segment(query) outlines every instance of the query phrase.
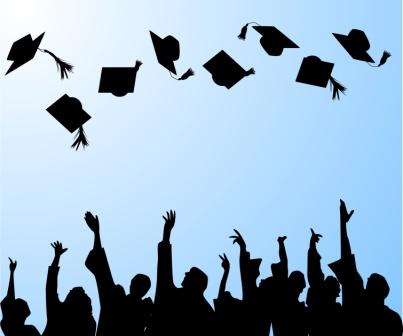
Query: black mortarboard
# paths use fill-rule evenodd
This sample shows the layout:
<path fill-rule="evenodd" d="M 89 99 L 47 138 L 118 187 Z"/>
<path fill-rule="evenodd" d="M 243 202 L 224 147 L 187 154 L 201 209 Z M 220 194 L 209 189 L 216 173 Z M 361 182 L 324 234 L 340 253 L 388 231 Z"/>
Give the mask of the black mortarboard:
<path fill-rule="evenodd" d="M 280 31 L 273 26 L 252 26 L 256 31 L 262 35 L 260 42 L 263 48 L 269 55 L 274 56 L 280 56 L 285 48 L 300 48 L 296 44 Z"/>
<path fill-rule="evenodd" d="M 54 103 L 46 109 L 57 121 L 59 121 L 71 134 L 78 129 L 75 142 L 73 143 L 72 147 L 76 147 L 76 151 L 79 148 L 80 144 L 84 147 L 88 145 L 83 128 L 83 124 L 87 122 L 91 117 L 83 110 L 81 102 L 77 98 L 71 97 L 65 94 Z"/>
<path fill-rule="evenodd" d="M 14 42 L 10 50 L 7 60 L 14 61 L 8 70 L 6 75 L 26 63 L 33 59 L 45 33 L 40 34 L 34 41 L 30 34 L 29 34 Z"/>
<path fill-rule="evenodd" d="M 334 36 L 350 55 L 354 59 L 372 63 L 374 63 L 374 61 L 371 57 L 367 52 L 370 48 L 370 44 L 364 31 L 356 29 L 352 29 L 348 35 L 344 35 L 335 33 L 333 33 Z"/>
<path fill-rule="evenodd" d="M 154 47 L 158 62 L 172 73 L 176 75 L 176 71 L 174 61 L 178 60 L 180 56 L 180 50 L 179 41 L 174 37 L 170 35 L 167 36 L 163 39 L 151 31 L 150 32 L 152 42 Z M 193 69 L 189 69 L 177 80 L 184 80 L 193 75 L 194 75 Z"/>
<path fill-rule="evenodd" d="M 319 57 L 315 56 L 309 56 L 304 58 L 300 67 L 299 72 L 296 79 L 297 82 L 308 84 L 320 87 L 327 87 L 329 80 L 333 88 L 333 99 L 338 98 L 339 100 L 339 91 L 343 93 L 346 89 L 331 76 L 334 65 L 333 63 L 327 62 L 322 61 Z"/>
<path fill-rule="evenodd" d="M 260 42 L 263 48 L 269 55 L 274 56 L 280 56 L 285 48 L 300 48 L 296 44 L 274 26 L 262 26 L 255 22 L 250 22 L 245 25 L 238 36 L 239 39 L 245 40 L 248 25 L 255 23 L 256 24 L 253 28 L 262 35 Z"/>
<path fill-rule="evenodd" d="M 102 69 L 99 88 L 99 93 L 111 93 L 116 96 L 121 97 L 125 95 L 134 91 L 135 84 L 137 72 L 143 62 L 137 61 L 135 67 L 103 67 Z"/>
<path fill-rule="evenodd" d="M 216 84 L 220 86 L 225 86 L 228 90 L 234 85 L 240 81 L 244 77 L 255 73 L 253 67 L 247 71 L 242 68 L 239 64 L 228 55 L 225 51 L 222 50 L 202 66 L 206 69 L 211 73 L 213 80 Z"/>
<path fill-rule="evenodd" d="M 14 61 L 13 63 L 7 72 L 6 75 L 19 67 L 33 59 L 35 55 L 37 50 L 38 50 L 44 53 L 48 53 L 56 62 L 57 67 L 61 74 L 61 79 L 68 78 L 68 72 L 72 72 L 73 68 L 71 64 L 67 63 L 59 58 L 54 54 L 48 50 L 44 49 L 40 49 L 39 46 L 45 33 L 43 33 L 34 40 L 33 41 L 30 34 L 27 35 L 13 43 L 11 48 L 7 59 Z"/>
<path fill-rule="evenodd" d="M 375 63 L 371 56 L 367 52 L 370 48 L 370 44 L 366 35 L 364 31 L 357 29 L 352 29 L 348 35 L 344 35 L 336 33 L 333 33 L 334 36 L 349 54 L 352 58 L 369 63 Z M 379 63 L 376 67 L 382 66 L 391 55 L 388 51 L 384 51 L 383 55 Z"/>

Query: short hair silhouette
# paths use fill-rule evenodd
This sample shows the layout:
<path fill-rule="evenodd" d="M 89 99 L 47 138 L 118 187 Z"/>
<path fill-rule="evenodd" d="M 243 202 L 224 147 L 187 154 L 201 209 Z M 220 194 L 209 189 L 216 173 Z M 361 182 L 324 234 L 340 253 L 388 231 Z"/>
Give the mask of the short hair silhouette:
<path fill-rule="evenodd" d="M 143 274 L 138 274 L 133 277 L 133 278 L 131 282 L 130 289 L 130 294 L 135 295 L 136 295 L 141 298 L 148 292 L 151 286 L 151 281 L 149 277 L 147 275 Z"/>
<path fill-rule="evenodd" d="M 185 276 L 181 284 L 184 289 L 187 289 L 195 291 L 202 293 L 206 290 L 208 283 L 208 276 L 202 271 L 198 268 L 196 267 L 192 267 L 189 271 L 185 273 Z"/>

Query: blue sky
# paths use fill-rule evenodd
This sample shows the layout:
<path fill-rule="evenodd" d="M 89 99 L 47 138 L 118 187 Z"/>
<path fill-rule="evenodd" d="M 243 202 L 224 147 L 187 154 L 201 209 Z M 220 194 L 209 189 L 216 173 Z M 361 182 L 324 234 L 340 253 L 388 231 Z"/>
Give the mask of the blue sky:
<path fill-rule="evenodd" d="M 286 245 L 291 269 L 306 271 L 306 257 L 311 227 L 324 236 L 319 245 L 325 273 L 330 274 L 326 264 L 339 258 L 338 204 L 341 197 L 355 213 L 349 225 L 350 238 L 360 271 L 365 280 L 372 272 L 382 273 L 392 288 L 386 304 L 401 312 L 402 217 L 401 158 L 401 2 L 393 0 L 385 4 L 343 0 L 334 3 L 316 0 L 296 1 L 180 1 L 78 1 L 22 0 L 3 4 L 1 21 L 0 72 L 5 73 L 11 64 L 6 60 L 11 43 L 29 33 L 34 37 L 46 31 L 41 46 L 76 65 L 70 80 L 61 81 L 52 58 L 39 52 L 32 61 L 9 75 L 0 77 L 0 160 L 0 227 L 0 295 L 5 295 L 8 278 L 8 255 L 18 260 L 16 279 L 17 296 L 27 299 L 32 312 L 29 321 L 42 330 L 45 323 L 44 289 L 47 269 L 53 255 L 49 242 L 60 239 L 69 249 L 61 261 L 59 294 L 63 299 L 70 287 L 82 285 L 92 298 L 96 316 L 98 309 L 95 281 L 83 265 L 93 238 L 82 219 L 87 210 L 100 216 L 103 238 L 115 279 L 127 289 L 134 273 L 146 273 L 155 279 L 157 242 L 162 238 L 163 221 L 161 215 L 170 208 L 177 210 L 177 224 L 172 235 L 175 279 L 179 285 L 185 271 L 192 265 L 200 266 L 210 277 L 206 295 L 210 301 L 216 296 L 222 271 L 218 254 L 226 252 L 232 264 L 228 286 L 234 295 L 240 295 L 238 250 L 228 237 L 236 227 L 243 235 L 253 256 L 262 257 L 261 276 L 268 276 L 270 263 L 277 259 L 276 236 L 287 235 Z M 73 138 L 45 109 L 65 93 L 79 99 L 92 119 L 84 126 L 91 145 L 84 151 L 76 152 L 70 148 Z M 322 60 L 335 63 L 333 76 L 349 89 L 340 101 L 331 101 L 331 91 L 294 82 L 302 59 L 317 54 Z M 122 98 L 97 93 L 101 68 L 107 66 L 132 66 L 138 58 L 144 62 L 137 75 L 135 92 Z M 222 48 L 246 69 L 254 67 L 257 74 L 245 78 L 230 90 L 217 86 L 202 65 Z M 157 62 L 149 34 L 149 29 L 163 37 L 171 34 L 181 42 L 181 58 L 175 63 L 179 74 L 193 67 L 196 75 L 183 82 L 174 81 Z M 281 57 L 269 57 L 260 46 L 258 34 L 250 28 L 246 41 L 237 40 L 241 27 L 249 21 L 276 26 L 301 47 L 285 50 Z M 333 32 L 347 34 L 353 28 L 364 29 L 371 44 L 370 55 L 378 61 L 385 49 L 393 53 L 388 63 L 379 69 L 352 59 L 333 36 Z"/>

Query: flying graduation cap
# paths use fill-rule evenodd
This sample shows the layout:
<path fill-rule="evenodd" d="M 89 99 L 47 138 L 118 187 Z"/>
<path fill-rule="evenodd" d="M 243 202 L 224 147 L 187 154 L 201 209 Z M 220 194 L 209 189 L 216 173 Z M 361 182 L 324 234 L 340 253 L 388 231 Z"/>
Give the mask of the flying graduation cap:
<path fill-rule="evenodd" d="M 158 62 L 164 67 L 169 70 L 172 77 L 178 80 L 185 80 L 194 74 L 193 70 L 190 68 L 181 76 L 178 78 L 172 76 L 172 72 L 176 76 L 176 71 L 174 61 L 178 60 L 180 56 L 180 50 L 179 41 L 171 35 L 167 36 L 163 39 L 151 31 L 150 32 L 152 42 L 154 47 Z"/>
<path fill-rule="evenodd" d="M 379 63 L 374 66 L 369 63 L 375 63 L 371 56 L 367 52 L 370 48 L 370 44 L 366 35 L 364 31 L 357 29 L 352 29 L 348 35 L 333 33 L 334 36 L 349 54 L 354 59 L 366 62 L 373 67 L 379 67 L 386 63 L 387 59 L 392 55 L 388 52 L 384 51 Z"/>
<path fill-rule="evenodd" d="M 134 90 L 137 72 L 142 64 L 142 61 L 137 61 L 134 67 L 102 67 L 99 89 L 99 93 L 111 93 L 116 96 L 119 97 L 125 96 L 128 93 L 132 93 Z"/>
<path fill-rule="evenodd" d="M 275 56 L 280 56 L 285 48 L 300 48 L 295 43 L 274 26 L 262 26 L 255 22 L 250 22 L 245 25 L 238 36 L 239 39 L 244 40 L 246 39 L 246 34 L 248 25 L 255 24 L 253 27 L 256 31 L 262 35 L 260 42 L 261 45 L 268 55 Z"/>
<path fill-rule="evenodd" d="M 83 128 L 83 124 L 87 122 L 92 117 L 83 110 L 81 102 L 77 98 L 71 97 L 65 94 L 50 106 L 47 109 L 48 112 L 71 133 L 77 131 L 74 142 L 71 147 L 77 150 L 82 144 L 83 148 L 89 145 Z"/>
<path fill-rule="evenodd" d="M 70 64 L 64 61 L 48 50 L 44 49 L 40 49 L 39 46 L 45 33 L 43 33 L 34 40 L 33 40 L 30 34 L 29 34 L 14 42 L 11 48 L 7 59 L 13 61 L 13 63 L 7 71 L 6 75 L 11 72 L 33 59 L 35 55 L 37 50 L 48 54 L 53 57 L 56 62 L 57 68 L 60 72 L 61 76 L 61 79 L 68 78 L 68 72 L 73 72 L 73 66 Z"/>
<path fill-rule="evenodd" d="M 315 56 L 309 56 L 304 58 L 300 67 L 296 80 L 298 82 L 312 85 L 325 88 L 327 87 L 329 80 L 333 91 L 332 98 L 335 99 L 340 99 L 339 93 L 344 93 L 347 89 L 331 76 L 331 74 L 335 63 L 326 62 L 322 61 L 319 57 Z"/>
<path fill-rule="evenodd" d="M 212 78 L 215 83 L 220 86 L 225 86 L 228 90 L 246 76 L 254 74 L 255 72 L 253 68 L 251 68 L 247 71 L 245 70 L 223 50 L 222 50 L 212 58 L 206 63 L 202 66 L 208 71 L 212 74 Z"/>

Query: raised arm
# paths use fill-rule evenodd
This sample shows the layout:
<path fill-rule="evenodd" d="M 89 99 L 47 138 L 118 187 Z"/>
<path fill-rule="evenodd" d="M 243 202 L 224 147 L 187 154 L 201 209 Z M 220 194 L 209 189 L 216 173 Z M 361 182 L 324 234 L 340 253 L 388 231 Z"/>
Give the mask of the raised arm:
<path fill-rule="evenodd" d="M 115 285 L 109 265 L 105 250 L 102 247 L 100 235 L 100 226 L 98 216 L 94 216 L 91 212 L 86 212 L 84 218 L 88 226 L 94 235 L 94 241 L 93 248 L 90 252 L 85 262 L 86 267 L 92 272 L 95 277 L 97 284 L 98 292 L 101 305 L 109 301 L 105 301 L 110 297 L 113 296 L 115 292 Z"/>
<path fill-rule="evenodd" d="M 256 279 L 253 279 L 249 273 L 250 253 L 246 249 L 246 243 L 241 235 L 238 231 L 234 229 L 235 235 L 230 236 L 233 240 L 233 244 L 238 243 L 240 250 L 240 256 L 239 261 L 242 287 L 243 299 L 244 300 L 250 299 L 253 294 L 254 289 L 256 289 Z"/>
<path fill-rule="evenodd" d="M 348 212 L 345 203 L 341 198 L 340 201 L 340 233 L 341 241 L 340 239 L 341 245 L 341 258 L 344 258 L 349 256 L 352 254 L 349 240 L 347 232 L 347 224 L 354 212 L 354 210 Z"/>
<path fill-rule="evenodd" d="M 164 224 L 163 237 L 162 241 L 158 245 L 158 251 L 157 274 L 157 279 L 155 301 L 156 303 L 162 299 L 164 299 L 170 290 L 171 290 L 175 287 L 173 281 L 172 258 L 172 250 L 171 246 L 170 239 L 171 232 L 175 224 L 176 216 L 176 212 L 171 210 L 165 214 L 163 218 L 165 222 Z"/>
<path fill-rule="evenodd" d="M 97 215 L 96 214 L 95 218 L 91 212 L 86 212 L 84 218 L 87 224 L 87 225 L 93 233 L 94 235 L 94 239 L 93 250 L 98 250 L 102 249 L 100 234 L 100 229 L 99 220 Z"/>
<path fill-rule="evenodd" d="M 63 248 L 62 243 L 57 241 L 51 244 L 54 250 L 54 258 L 50 266 L 49 266 L 46 285 L 46 297 L 47 313 L 48 317 L 55 311 L 56 307 L 60 302 L 57 291 L 58 283 L 58 279 L 59 263 L 61 255 L 67 251 L 67 248 Z"/>
<path fill-rule="evenodd" d="M 279 247 L 280 268 L 281 271 L 283 276 L 287 278 L 288 278 L 288 259 L 285 247 L 285 243 L 283 242 L 288 238 L 285 236 L 281 236 L 277 239 Z"/>
<path fill-rule="evenodd" d="M 223 256 L 219 255 L 219 256 L 222 261 L 221 265 L 224 271 L 223 270 L 223 275 L 221 280 L 219 289 L 218 298 L 222 298 L 224 294 L 228 277 L 230 268 L 230 263 L 225 253 L 224 252 Z"/>
<path fill-rule="evenodd" d="M 11 260 L 13 259 L 9 258 L 10 263 L 9 266 L 10 271 L 9 284 L 6 299 L 13 301 L 15 300 L 15 292 L 14 277 L 14 273 L 16 269 L 17 265 L 17 261 L 13 261 Z"/>
<path fill-rule="evenodd" d="M 321 268 L 321 263 L 320 261 L 321 257 L 318 252 L 316 246 L 322 236 L 323 235 L 315 233 L 313 229 L 311 229 L 311 233 L 310 244 L 308 252 L 308 259 L 307 266 L 308 280 L 310 287 L 314 287 L 318 285 L 324 281 L 324 275 Z"/>

